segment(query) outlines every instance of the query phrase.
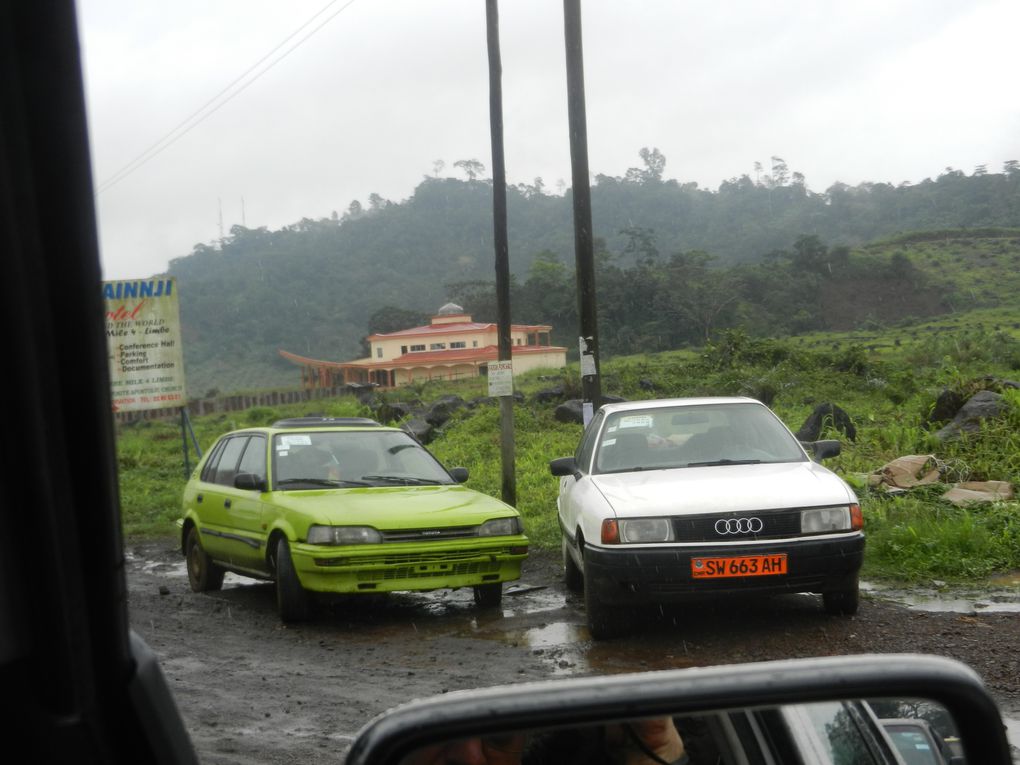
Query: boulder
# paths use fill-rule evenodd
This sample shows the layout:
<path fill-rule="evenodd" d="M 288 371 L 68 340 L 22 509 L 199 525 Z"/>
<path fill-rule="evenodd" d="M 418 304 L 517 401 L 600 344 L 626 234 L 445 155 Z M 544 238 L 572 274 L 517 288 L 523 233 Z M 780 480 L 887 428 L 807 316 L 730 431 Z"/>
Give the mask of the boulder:
<path fill-rule="evenodd" d="M 431 442 L 434 430 L 434 427 L 423 418 L 419 417 L 413 417 L 401 425 L 401 428 L 407 432 L 422 444 L 427 444 Z"/>
<path fill-rule="evenodd" d="M 822 432 L 823 427 L 828 419 L 834 428 L 844 433 L 850 441 L 856 441 L 856 427 L 850 417 L 840 406 L 827 402 L 818 405 L 809 416 L 795 435 L 798 440 L 804 442 L 812 442 L 818 440 Z"/>
<path fill-rule="evenodd" d="M 453 412 L 465 406 L 465 402 L 460 396 L 454 395 L 448 395 L 440 398 L 433 402 L 428 408 L 423 418 L 430 424 L 437 427 L 444 425 L 450 418 Z"/>
<path fill-rule="evenodd" d="M 935 434 L 938 439 L 942 441 L 951 440 L 959 437 L 963 432 L 974 433 L 980 431 L 982 422 L 986 419 L 997 418 L 1002 414 L 1006 406 L 1002 395 L 989 390 L 983 390 L 972 396 L 962 407 L 951 422 Z"/>

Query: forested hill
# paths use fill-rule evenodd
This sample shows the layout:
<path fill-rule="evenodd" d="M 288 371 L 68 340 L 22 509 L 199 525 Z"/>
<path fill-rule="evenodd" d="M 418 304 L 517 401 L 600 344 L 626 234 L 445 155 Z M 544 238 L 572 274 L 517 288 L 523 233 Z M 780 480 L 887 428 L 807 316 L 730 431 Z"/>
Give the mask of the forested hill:
<path fill-rule="evenodd" d="M 361 354 L 360 340 L 370 331 L 389 331 L 426 316 L 450 298 L 465 301 L 472 310 L 486 312 L 485 283 L 494 279 L 490 183 L 473 176 L 470 180 L 426 178 L 406 201 L 392 202 L 373 195 L 367 208 L 354 201 L 344 213 L 320 220 L 306 219 L 276 231 L 235 226 L 218 246 L 197 245 L 192 254 L 171 261 L 169 272 L 179 280 L 189 395 L 295 382 L 298 370 L 279 359 L 277 348 L 326 359 L 349 359 Z M 644 168 L 634 168 L 623 177 L 598 176 L 591 190 L 595 234 L 599 239 L 599 267 L 617 269 L 608 278 L 630 280 L 678 278 L 684 268 L 739 273 L 763 262 L 785 262 L 796 270 L 795 248 L 836 253 L 843 263 L 843 250 L 906 231 L 1020 227 L 1020 163 L 1008 162 L 1001 173 L 947 171 L 914 186 L 867 183 L 852 187 L 837 183 L 823 193 L 810 192 L 801 176 L 774 162 L 769 176 L 732 178 L 713 191 L 663 178 L 664 157 L 643 149 Z M 570 195 L 548 194 L 539 178 L 534 184 L 510 187 L 508 198 L 511 265 L 519 297 L 530 281 L 531 299 L 520 297 L 513 313 L 516 321 L 552 322 L 567 333 L 574 307 L 568 281 L 573 269 L 573 240 Z M 800 313 L 804 330 L 818 323 L 809 309 Z M 931 296 L 918 311 L 936 311 L 938 300 Z M 679 343 L 697 330 L 669 333 Z M 690 311 L 680 306 L 677 321 Z"/>

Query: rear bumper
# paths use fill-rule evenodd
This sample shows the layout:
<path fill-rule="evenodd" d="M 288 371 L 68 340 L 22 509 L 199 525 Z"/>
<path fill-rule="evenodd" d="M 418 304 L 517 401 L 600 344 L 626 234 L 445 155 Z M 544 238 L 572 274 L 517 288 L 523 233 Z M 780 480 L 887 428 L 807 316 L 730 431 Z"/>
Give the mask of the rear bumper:
<path fill-rule="evenodd" d="M 858 533 L 831 539 L 799 539 L 794 541 L 751 545 L 701 546 L 695 547 L 680 545 L 665 547 L 628 549 L 585 546 L 584 554 L 587 586 L 592 586 L 600 601 L 623 605 L 629 604 L 683 602 L 734 593 L 824 592 L 842 587 L 859 572 L 863 560 L 864 534 Z M 787 555 L 787 574 L 696 579 L 692 576 L 691 558 L 775 555 L 781 553 Z"/>
<path fill-rule="evenodd" d="M 516 580 L 520 578 L 521 564 L 527 556 L 528 539 L 522 536 L 482 542 L 473 539 L 470 545 L 460 544 L 432 543 L 414 545 L 394 544 L 339 548 L 308 545 L 293 545 L 292 556 L 302 587 L 313 592 L 343 593 L 449 589 Z"/>

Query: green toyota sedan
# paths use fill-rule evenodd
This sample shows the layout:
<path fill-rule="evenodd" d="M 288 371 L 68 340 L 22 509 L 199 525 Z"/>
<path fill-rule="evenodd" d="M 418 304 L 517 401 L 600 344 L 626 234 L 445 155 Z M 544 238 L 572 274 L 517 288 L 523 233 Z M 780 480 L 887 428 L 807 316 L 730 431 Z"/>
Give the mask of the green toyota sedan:
<path fill-rule="evenodd" d="M 220 589 L 226 571 L 275 582 L 279 614 L 285 622 L 308 618 L 312 593 L 363 593 L 472 587 L 476 604 L 494 608 L 502 602 L 502 582 L 516 580 L 529 548 L 519 514 L 513 507 L 461 485 L 467 478 L 466 468 L 446 469 L 408 433 L 361 418 L 299 418 L 277 422 L 271 427 L 248 428 L 224 434 L 198 464 L 184 491 L 182 518 L 178 521 L 191 589 L 200 592 Z"/>

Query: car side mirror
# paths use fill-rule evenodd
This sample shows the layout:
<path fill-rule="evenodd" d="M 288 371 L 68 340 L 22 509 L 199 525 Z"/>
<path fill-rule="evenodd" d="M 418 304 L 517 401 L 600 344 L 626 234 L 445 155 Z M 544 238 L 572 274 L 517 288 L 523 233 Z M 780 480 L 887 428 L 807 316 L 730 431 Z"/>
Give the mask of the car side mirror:
<path fill-rule="evenodd" d="M 821 440 L 813 442 L 810 445 L 815 461 L 819 461 L 840 455 L 841 451 L 841 441 L 832 439 L 834 440 Z"/>
<path fill-rule="evenodd" d="M 691 762 L 716 762 L 715 752 L 727 751 L 737 762 L 819 762 L 819 752 L 847 746 L 870 751 L 874 762 L 902 762 L 895 749 L 900 744 L 883 729 L 883 718 L 908 716 L 937 725 L 945 740 L 956 742 L 967 762 L 994 765 L 1011 764 L 1010 748 L 998 707 L 974 671 L 957 661 L 936 655 L 867 655 L 824 657 L 619 675 L 582 677 L 456 692 L 406 704 L 374 718 L 358 733 L 346 758 L 346 765 L 412 765 L 459 762 L 454 755 L 469 750 L 501 763 L 562 762 L 556 754 L 584 752 L 592 756 L 575 761 L 599 761 L 609 755 L 608 746 L 642 746 L 667 762 L 680 761 L 683 750 L 710 755 Z"/>
<path fill-rule="evenodd" d="M 579 473 L 578 467 L 574 456 L 553 459 L 549 464 L 551 474 L 558 477 L 567 476 L 571 476 L 578 477 Z"/>
<path fill-rule="evenodd" d="M 462 483 L 466 482 L 469 476 L 469 472 L 467 468 L 463 467 L 455 467 L 448 470 L 453 479 L 458 483 Z"/>
<path fill-rule="evenodd" d="M 237 474 L 234 479 L 234 487 L 243 490 L 263 492 L 266 491 L 266 484 L 264 479 L 256 474 L 252 473 L 246 473 L 242 472 Z"/>

